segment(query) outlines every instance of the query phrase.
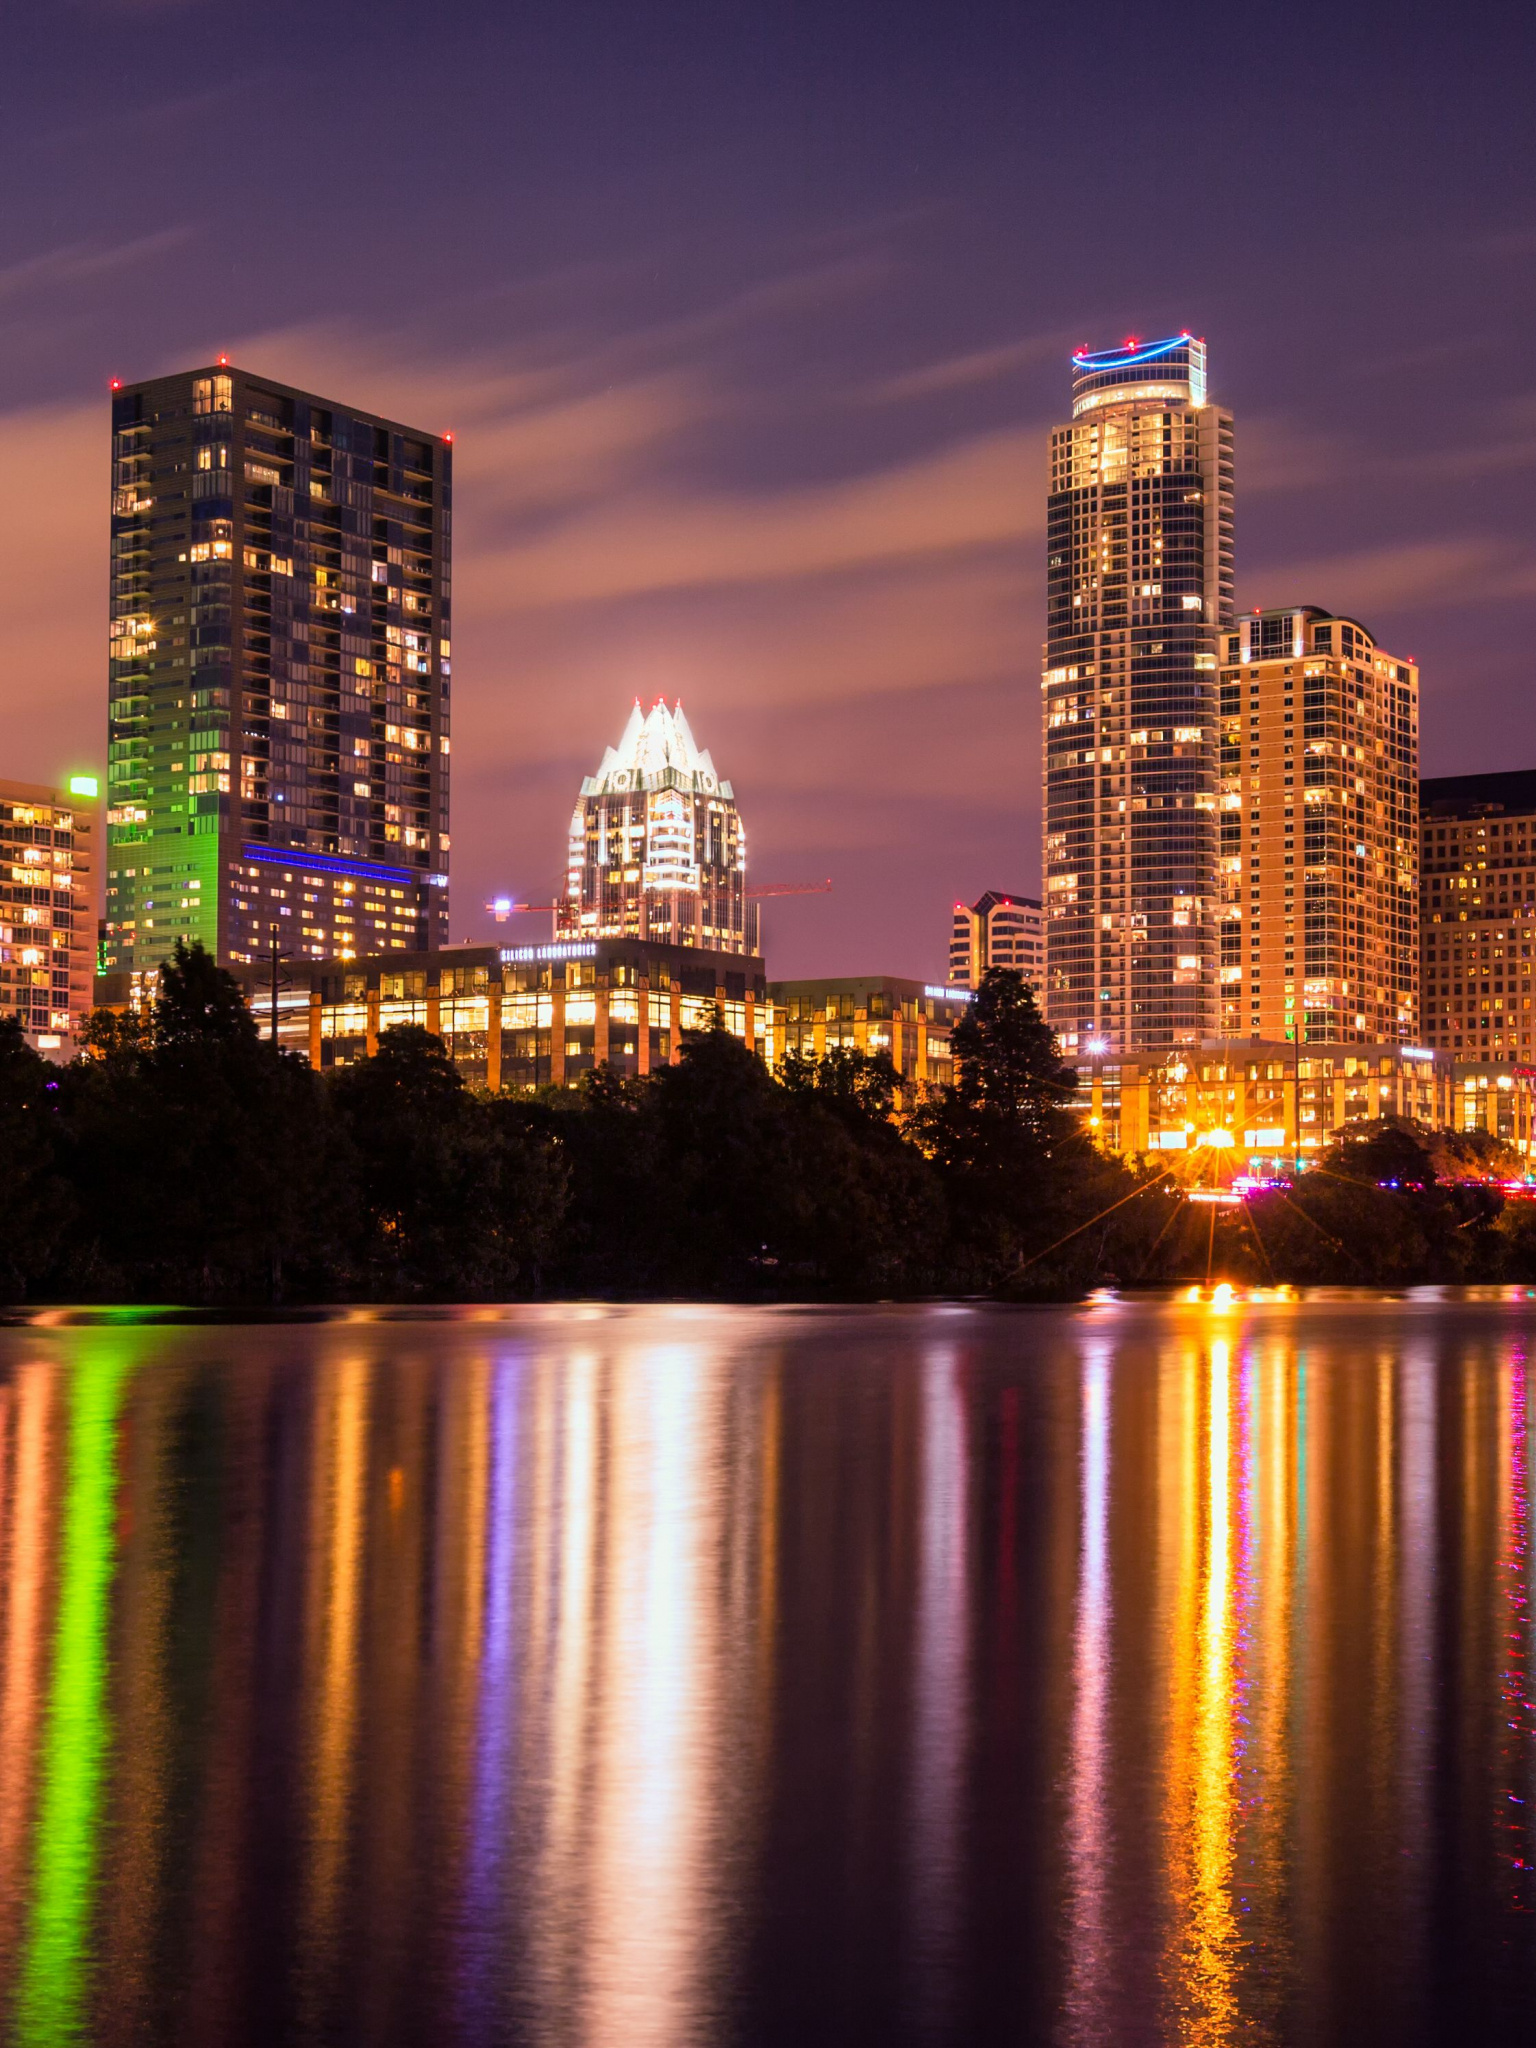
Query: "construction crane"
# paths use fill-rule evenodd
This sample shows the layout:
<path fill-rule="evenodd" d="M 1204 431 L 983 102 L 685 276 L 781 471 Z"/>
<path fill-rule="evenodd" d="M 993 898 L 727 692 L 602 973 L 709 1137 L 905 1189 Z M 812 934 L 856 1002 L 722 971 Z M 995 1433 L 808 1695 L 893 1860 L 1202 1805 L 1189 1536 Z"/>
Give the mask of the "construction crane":
<path fill-rule="evenodd" d="M 757 885 L 747 888 L 746 895 L 750 900 L 831 892 L 833 883 L 828 879 L 821 882 L 780 882 Z M 497 923 L 504 923 L 513 915 L 538 912 L 551 913 L 563 906 L 556 903 L 531 904 L 502 896 L 486 902 L 485 909 L 492 914 Z"/>
<path fill-rule="evenodd" d="M 562 906 L 554 903 L 530 904 L 507 897 L 498 897 L 487 902 L 484 907 L 499 924 L 507 921 L 514 914 L 537 912 L 550 913 Z"/>

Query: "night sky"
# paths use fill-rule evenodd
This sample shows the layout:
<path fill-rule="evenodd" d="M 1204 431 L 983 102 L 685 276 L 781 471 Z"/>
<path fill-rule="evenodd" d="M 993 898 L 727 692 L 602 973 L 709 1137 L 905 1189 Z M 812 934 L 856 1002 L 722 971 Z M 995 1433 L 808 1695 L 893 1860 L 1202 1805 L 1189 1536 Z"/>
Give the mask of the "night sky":
<path fill-rule="evenodd" d="M 580 778 L 619 735 L 633 697 L 678 696 L 742 806 L 755 881 L 833 877 L 835 893 L 765 906 L 772 972 L 941 974 L 955 897 L 1039 886 L 1038 703 L 1045 430 L 1069 411 L 1069 349 L 1190 328 L 1209 340 L 1212 396 L 1238 416 L 1238 605 L 1315 602 L 1354 614 L 1423 669 L 1422 768 L 1432 774 L 1535 765 L 1536 31 L 1527 7 L 713 5 L 194 0 L 178 5 L 0 1 L 0 637 L 0 773 L 51 782 L 105 757 L 108 378 L 136 379 L 228 353 L 242 366 L 456 436 L 453 936 L 488 937 L 487 894 L 551 895 Z"/>

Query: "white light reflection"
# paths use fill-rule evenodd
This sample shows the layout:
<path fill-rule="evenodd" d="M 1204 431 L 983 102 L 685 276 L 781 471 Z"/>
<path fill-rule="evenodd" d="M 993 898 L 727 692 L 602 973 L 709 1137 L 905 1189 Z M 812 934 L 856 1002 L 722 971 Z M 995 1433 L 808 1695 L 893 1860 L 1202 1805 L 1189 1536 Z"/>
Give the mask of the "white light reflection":
<path fill-rule="evenodd" d="M 1068 1833 L 1069 1882 L 1067 2015 L 1069 2039 L 1080 2044 L 1110 2042 L 1117 2038 L 1109 1960 L 1108 1893 L 1110 1831 L 1106 1800 L 1108 1769 L 1107 1719 L 1111 1604 L 1108 1572 L 1109 1370 L 1106 1350 L 1097 1344 L 1087 1350 L 1082 1386 L 1081 1449 L 1081 1521 L 1078 1582 L 1073 1644 L 1074 1703 L 1071 1730 Z"/>
<path fill-rule="evenodd" d="M 924 1365 L 920 1561 L 915 1641 L 915 1706 L 912 1846 L 913 1958 L 918 2013 L 931 2032 L 941 2034 L 954 1983 L 961 1834 L 960 1806 L 968 1688 L 967 1468 L 964 1409 L 955 1350 L 948 1345 L 931 1347 Z"/>

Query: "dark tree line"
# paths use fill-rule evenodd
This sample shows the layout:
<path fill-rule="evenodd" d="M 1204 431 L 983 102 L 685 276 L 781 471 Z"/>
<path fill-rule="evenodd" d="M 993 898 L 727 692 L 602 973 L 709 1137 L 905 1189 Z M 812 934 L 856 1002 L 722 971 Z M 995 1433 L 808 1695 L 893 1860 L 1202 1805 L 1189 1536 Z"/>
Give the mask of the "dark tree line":
<path fill-rule="evenodd" d="M 581 1295 L 854 1298 L 953 1292 L 1058 1297 L 1110 1280 L 1129 1285 L 1195 1277 L 1345 1281 L 1519 1277 L 1536 1272 L 1536 1217 L 1490 1190 L 1445 1185 L 1448 1143 L 1392 1126 L 1353 1135 L 1297 1184 L 1216 1218 L 1170 1196 L 1156 1169 L 1136 1170 L 1099 1154 L 1069 1106 L 1076 1085 L 1020 976 L 992 972 L 954 1034 L 957 1082 L 896 1119 L 898 1079 L 888 1060 L 841 1049 L 818 1061 L 791 1058 L 776 1077 L 722 1029 L 689 1039 L 678 1063 L 641 1080 L 599 1069 L 577 1089 L 498 1097 L 466 1087 L 439 1040 L 417 1026 L 383 1032 L 376 1058 L 322 1075 L 264 1042 L 235 982 L 198 948 L 178 949 L 145 1016 L 96 1015 L 85 1054 L 62 1069 L 31 1053 L 14 1021 L 0 1019 L 0 1298 L 254 1303 L 327 1299 L 474 1299 Z"/>

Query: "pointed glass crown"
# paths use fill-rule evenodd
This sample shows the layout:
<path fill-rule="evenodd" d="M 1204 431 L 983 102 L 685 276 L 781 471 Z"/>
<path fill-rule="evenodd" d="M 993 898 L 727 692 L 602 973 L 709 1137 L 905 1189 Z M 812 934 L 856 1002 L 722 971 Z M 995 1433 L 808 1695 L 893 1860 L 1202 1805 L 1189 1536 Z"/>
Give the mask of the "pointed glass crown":
<path fill-rule="evenodd" d="M 647 791 L 669 786 L 731 799 L 731 785 L 718 778 L 710 753 L 698 748 L 679 701 L 671 711 L 660 698 L 646 715 L 637 699 L 617 747 L 607 747 L 596 775 L 583 779 L 582 797 L 626 790 Z"/>

